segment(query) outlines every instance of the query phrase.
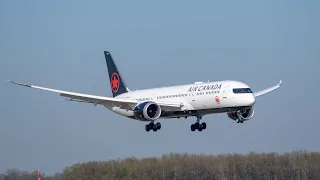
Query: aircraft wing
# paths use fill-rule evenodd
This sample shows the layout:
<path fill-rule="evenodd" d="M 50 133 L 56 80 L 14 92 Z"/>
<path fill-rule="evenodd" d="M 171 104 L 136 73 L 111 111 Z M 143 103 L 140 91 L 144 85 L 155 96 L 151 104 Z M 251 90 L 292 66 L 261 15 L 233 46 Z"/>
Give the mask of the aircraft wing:
<path fill-rule="evenodd" d="M 106 97 L 91 95 L 65 91 L 36 86 L 20 83 L 11 81 L 7 81 L 14 84 L 31 88 L 38 89 L 51 92 L 59 93 L 60 95 L 61 96 L 69 98 L 68 101 L 82 102 L 87 103 L 91 103 L 95 105 L 99 104 L 107 106 L 114 106 L 119 107 L 130 110 L 133 110 L 138 103 L 140 103 L 136 100 L 128 99 L 121 99 Z M 162 103 L 157 103 L 161 106 L 167 108 L 179 108 L 183 105 L 180 103 L 172 103 L 160 102 Z"/>
<path fill-rule="evenodd" d="M 281 86 L 282 82 L 280 79 L 280 82 L 276 85 L 266 89 L 256 92 L 254 94 L 255 97 L 258 97 L 268 93 L 277 89 Z"/>

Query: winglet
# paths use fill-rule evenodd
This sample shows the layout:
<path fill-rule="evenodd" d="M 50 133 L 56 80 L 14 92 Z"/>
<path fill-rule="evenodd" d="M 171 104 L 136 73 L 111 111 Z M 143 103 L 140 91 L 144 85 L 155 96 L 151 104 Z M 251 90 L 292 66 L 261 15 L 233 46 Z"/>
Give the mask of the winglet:
<path fill-rule="evenodd" d="M 282 83 L 282 80 L 280 80 L 278 84 L 269 88 L 256 92 L 254 94 L 255 97 L 259 97 L 260 96 L 268 93 L 277 89 L 281 87 Z"/>
<path fill-rule="evenodd" d="M 14 84 L 23 86 L 31 88 L 33 86 L 25 84 L 21 83 L 8 80 L 7 81 Z"/>

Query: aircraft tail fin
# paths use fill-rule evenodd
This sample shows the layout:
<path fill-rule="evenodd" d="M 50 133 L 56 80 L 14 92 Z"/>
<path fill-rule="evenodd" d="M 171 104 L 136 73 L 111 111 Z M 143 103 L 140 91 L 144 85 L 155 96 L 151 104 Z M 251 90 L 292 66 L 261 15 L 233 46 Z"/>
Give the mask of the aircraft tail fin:
<path fill-rule="evenodd" d="M 114 97 L 124 93 L 128 92 L 129 90 L 126 85 L 123 78 L 122 78 L 118 69 L 116 65 L 113 60 L 112 56 L 111 56 L 110 52 L 106 51 L 104 51 L 104 53 L 108 70 L 109 77 L 111 90 L 112 90 L 113 96 Z"/>

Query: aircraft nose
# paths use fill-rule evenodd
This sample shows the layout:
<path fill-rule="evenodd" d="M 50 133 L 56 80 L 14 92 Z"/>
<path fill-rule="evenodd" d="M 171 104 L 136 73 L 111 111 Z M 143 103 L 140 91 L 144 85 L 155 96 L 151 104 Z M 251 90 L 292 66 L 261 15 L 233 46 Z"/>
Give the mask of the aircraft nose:
<path fill-rule="evenodd" d="M 248 107 L 249 106 L 253 106 L 255 103 L 255 96 L 252 94 L 250 94 L 247 98 Z"/>

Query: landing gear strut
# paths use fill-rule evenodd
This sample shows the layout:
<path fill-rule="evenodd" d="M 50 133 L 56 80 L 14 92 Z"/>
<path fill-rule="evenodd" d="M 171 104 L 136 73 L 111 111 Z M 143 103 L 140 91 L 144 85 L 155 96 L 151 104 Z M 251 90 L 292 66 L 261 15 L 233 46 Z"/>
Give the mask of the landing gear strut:
<path fill-rule="evenodd" d="M 239 111 L 237 112 L 238 118 L 236 120 L 237 123 L 243 123 L 243 119 L 239 117 L 241 117 L 241 111 Z"/>
<path fill-rule="evenodd" d="M 197 122 L 191 125 L 191 128 L 190 126 L 191 131 L 196 131 L 194 130 L 202 131 L 202 130 L 206 129 L 206 123 L 204 122 L 200 123 L 200 121 L 202 118 L 201 114 L 200 116 L 199 114 L 197 117 Z"/>
<path fill-rule="evenodd" d="M 148 132 L 151 130 L 153 130 L 155 133 L 156 131 L 161 129 L 161 123 L 157 122 L 159 123 L 154 124 L 154 122 L 151 122 L 145 126 L 145 130 Z"/>

